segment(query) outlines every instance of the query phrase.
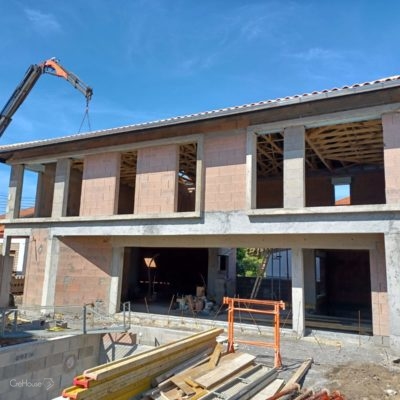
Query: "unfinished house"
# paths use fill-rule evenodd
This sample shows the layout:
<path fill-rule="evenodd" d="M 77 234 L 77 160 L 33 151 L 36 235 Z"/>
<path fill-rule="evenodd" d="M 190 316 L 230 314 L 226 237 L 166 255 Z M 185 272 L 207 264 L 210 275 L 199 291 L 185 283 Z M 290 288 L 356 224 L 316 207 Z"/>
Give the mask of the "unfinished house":
<path fill-rule="evenodd" d="M 279 249 L 287 267 L 292 329 L 302 336 L 307 328 L 309 314 L 367 320 L 374 337 L 400 351 L 400 76 L 361 84 L 164 120 L 48 140 L 0 147 L 0 159 L 11 167 L 5 242 L 1 292 L 3 305 L 10 274 L 9 249 L 12 238 L 28 238 L 29 244 L 23 304 L 44 307 L 102 302 L 110 313 L 118 311 L 121 303 L 145 296 L 169 299 L 172 294 L 192 293 L 199 286 L 206 286 L 208 297 L 220 303 L 224 295 L 236 295 L 235 248 L 258 248 Z M 31 219 L 20 215 L 21 193 L 25 171 L 33 171 L 38 175 L 35 214 Z"/>

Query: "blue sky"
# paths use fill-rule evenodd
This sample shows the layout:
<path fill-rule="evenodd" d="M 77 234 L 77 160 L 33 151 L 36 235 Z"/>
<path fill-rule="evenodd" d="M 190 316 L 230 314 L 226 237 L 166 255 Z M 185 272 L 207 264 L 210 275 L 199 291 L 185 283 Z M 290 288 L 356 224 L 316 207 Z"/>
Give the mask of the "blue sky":
<path fill-rule="evenodd" d="M 2 3 L 0 15 L 0 110 L 23 77 L 28 66 L 56 56 L 63 66 L 76 74 L 94 90 L 89 113 L 92 131 L 209 110 L 340 86 L 400 74 L 400 54 L 398 49 L 400 4 L 397 0 L 376 1 L 338 0 L 293 1 L 247 0 L 120 0 L 111 2 L 106 0 L 32 1 L 16 0 Z M 64 136 L 78 132 L 85 111 L 85 98 L 63 79 L 43 75 L 15 116 L 0 140 L 0 145 Z M 9 167 L 0 166 L 0 213 L 4 205 L 9 177 Z M 89 131 L 86 120 L 81 131 Z"/>

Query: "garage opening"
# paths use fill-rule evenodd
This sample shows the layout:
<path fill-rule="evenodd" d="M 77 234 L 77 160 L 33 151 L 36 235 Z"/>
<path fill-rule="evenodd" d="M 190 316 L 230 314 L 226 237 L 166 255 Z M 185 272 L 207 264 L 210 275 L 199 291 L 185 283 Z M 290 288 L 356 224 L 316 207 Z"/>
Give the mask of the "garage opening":
<path fill-rule="evenodd" d="M 128 301 L 135 302 L 144 300 L 152 302 L 170 302 L 173 296 L 179 297 L 185 295 L 196 295 L 197 287 L 205 287 L 207 282 L 208 274 L 208 249 L 180 248 L 144 248 L 133 247 L 129 248 L 125 248 L 123 275 L 121 293 L 121 301 L 124 302 Z"/>

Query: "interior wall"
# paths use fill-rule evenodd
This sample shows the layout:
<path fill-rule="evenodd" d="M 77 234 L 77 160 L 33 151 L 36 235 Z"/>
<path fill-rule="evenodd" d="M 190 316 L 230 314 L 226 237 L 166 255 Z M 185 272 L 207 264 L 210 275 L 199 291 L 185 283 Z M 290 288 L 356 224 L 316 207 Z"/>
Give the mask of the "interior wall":
<path fill-rule="evenodd" d="M 278 178 L 263 179 L 257 180 L 256 203 L 256 208 L 283 208 L 283 177 Z"/>
<path fill-rule="evenodd" d="M 68 194 L 67 212 L 67 216 L 79 216 L 82 185 L 82 178 L 83 174 L 82 171 L 78 170 L 74 168 L 71 168 L 69 181 Z"/>
<path fill-rule="evenodd" d="M 53 199 L 56 167 L 56 163 L 49 164 L 44 164 L 44 171 L 40 173 L 38 179 L 36 200 L 35 209 L 35 216 L 40 217 L 50 217 L 52 212 Z"/>
<path fill-rule="evenodd" d="M 360 311 L 361 318 L 371 319 L 371 286 L 369 254 L 368 250 L 326 250 L 326 288 L 327 292 L 326 303 L 326 310 L 328 315 L 347 316 L 357 318 Z"/>

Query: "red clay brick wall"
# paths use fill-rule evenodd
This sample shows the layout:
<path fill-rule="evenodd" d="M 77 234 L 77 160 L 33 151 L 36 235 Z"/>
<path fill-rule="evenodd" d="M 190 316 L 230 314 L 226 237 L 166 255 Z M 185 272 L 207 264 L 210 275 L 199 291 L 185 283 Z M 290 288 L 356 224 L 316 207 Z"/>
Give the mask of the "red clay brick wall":
<path fill-rule="evenodd" d="M 92 155 L 85 157 L 82 187 L 80 213 L 81 216 L 109 215 L 113 215 L 117 213 L 119 178 L 120 162 L 120 153 L 107 153 L 100 155 Z"/>
<path fill-rule="evenodd" d="M 400 163 L 400 113 L 391 113 L 382 115 L 384 143 L 385 186 L 386 188 L 386 200 L 388 204 L 400 203 L 399 167 Z"/>
<path fill-rule="evenodd" d="M 42 297 L 42 289 L 44 278 L 45 267 L 47 248 L 47 243 L 48 233 L 47 229 L 34 229 L 29 241 L 24 289 L 23 304 L 27 306 L 41 305 Z"/>
<path fill-rule="evenodd" d="M 371 285 L 372 317 L 373 315 L 373 329 L 374 335 L 389 336 L 390 332 L 389 325 L 389 313 L 387 289 L 387 283 L 385 257 L 384 245 L 383 241 L 377 243 L 377 248 L 370 251 L 370 263 Z"/>
<path fill-rule="evenodd" d="M 101 300 L 106 307 L 109 301 L 110 270 L 112 259 L 112 247 L 108 239 L 95 237 L 87 237 L 83 238 L 64 238 L 60 239 L 59 257 L 56 285 L 55 305 L 77 305 L 81 306 L 85 303 L 89 303 Z"/>
<path fill-rule="evenodd" d="M 179 154 L 179 146 L 175 145 L 167 145 L 165 146 L 152 147 L 138 150 L 135 199 L 135 214 L 146 213 L 162 213 L 175 212 L 177 205 L 177 186 Z"/>
<path fill-rule="evenodd" d="M 246 133 L 245 131 L 238 133 L 233 133 L 229 135 L 211 136 L 205 136 L 204 148 L 205 182 L 205 211 L 220 211 L 243 210 L 246 208 Z"/>

